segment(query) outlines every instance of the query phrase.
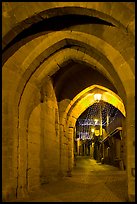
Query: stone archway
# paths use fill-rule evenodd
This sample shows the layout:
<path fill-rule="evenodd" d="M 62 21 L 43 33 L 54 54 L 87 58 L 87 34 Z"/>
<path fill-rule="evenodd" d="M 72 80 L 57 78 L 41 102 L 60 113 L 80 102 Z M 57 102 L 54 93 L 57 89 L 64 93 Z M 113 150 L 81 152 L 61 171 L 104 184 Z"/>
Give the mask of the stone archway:
<path fill-rule="evenodd" d="M 40 164 L 41 160 L 40 155 L 40 143 L 42 143 L 41 138 L 41 133 L 42 129 L 41 124 L 42 124 L 40 120 L 41 120 L 41 107 L 39 104 L 32 112 L 30 117 L 29 119 L 28 130 L 27 147 L 28 145 L 27 152 L 28 150 L 27 155 L 27 176 L 26 174 L 27 182 L 26 180 L 27 189 L 29 192 L 36 188 L 40 187 Z M 35 157 L 32 156 L 35 154 Z"/>
<path fill-rule="evenodd" d="M 21 2 L 19 7 L 13 2 L 9 3 L 7 2 L 3 2 L 2 6 L 3 12 L 3 23 L 6 22 L 6 21 L 9 16 L 13 17 L 14 14 L 14 17 L 12 23 L 13 24 L 8 25 L 3 32 L 3 46 L 4 48 L 7 44 L 7 43 L 11 42 L 13 38 L 23 30 L 27 28 L 33 24 L 47 18 L 51 18 L 51 17 L 59 15 L 59 12 L 62 16 L 65 14 L 72 14 L 76 13 L 77 15 L 79 14 L 92 16 L 97 17 L 112 23 L 113 24 L 125 30 L 128 24 L 128 28 L 127 28 L 129 32 L 134 33 L 134 15 L 132 12 L 133 7 L 134 9 L 134 4 L 127 2 L 129 3 L 121 3 L 111 2 L 108 4 L 105 2 L 94 2 L 90 3 L 86 2 L 69 2 L 47 3 L 39 2 L 38 5 L 40 6 L 36 6 L 34 2 L 28 3 L 29 4 L 23 3 Z M 20 10 L 23 5 L 24 11 L 24 15 L 20 16 Z M 123 7 L 125 11 L 124 15 L 117 15 L 118 12 L 119 14 L 122 8 L 123 11 Z M 28 6 L 31 7 L 31 11 L 30 9 L 28 13 Z M 126 19 L 125 17 L 126 14 Z"/>
<path fill-rule="evenodd" d="M 11 180 L 9 188 L 5 179 L 4 184 L 4 194 L 13 190 L 13 195 L 15 195 L 18 187 L 22 189 L 22 184 L 18 185 L 20 177 L 24 178 L 23 184 L 24 186 L 26 182 L 25 178 L 26 174 L 26 164 L 20 163 L 21 160 L 25 162 L 26 155 L 23 154 L 23 149 L 26 148 L 26 144 L 22 145 L 19 150 L 19 145 L 23 144 L 24 138 L 27 134 L 27 126 L 29 117 L 34 108 L 41 102 L 41 89 L 43 86 L 44 81 L 59 69 L 70 60 L 79 61 L 90 65 L 94 65 L 94 68 L 102 72 L 114 85 L 117 89 L 119 95 L 124 102 L 126 108 L 127 118 L 127 132 L 128 156 L 127 161 L 129 164 L 128 168 L 129 184 L 129 194 L 134 193 L 134 178 L 131 177 L 131 168 L 134 168 L 134 149 L 132 143 L 134 141 L 134 129 L 135 127 L 133 114 L 135 109 L 134 100 L 134 71 L 133 73 L 134 62 L 133 49 L 131 49 L 133 42 L 130 44 L 127 39 L 126 43 L 128 52 L 127 57 L 122 46 L 116 47 L 113 45 L 117 43 L 117 37 L 112 43 L 107 34 L 109 33 L 109 29 L 104 26 L 102 29 L 102 34 L 100 38 L 96 35 L 86 33 L 82 30 L 76 31 L 75 30 L 54 32 L 32 39 L 22 46 L 11 56 L 5 62 L 3 66 L 3 117 L 4 115 L 3 124 L 4 129 L 3 138 L 3 147 L 8 144 L 10 148 L 7 158 L 3 160 L 3 168 L 5 169 L 10 167 L 13 179 L 9 173 L 7 177 Z M 119 8 L 116 3 L 111 3 L 108 7 L 106 3 L 74 3 L 72 2 L 71 6 L 67 8 L 70 13 L 75 9 L 79 12 L 83 12 L 83 7 L 85 12 L 97 15 L 98 17 L 107 19 L 115 24 L 116 29 L 121 30 L 120 36 L 122 40 L 122 32 L 128 39 L 133 38 L 134 13 L 132 13 L 132 6 L 121 3 Z M 10 3 L 3 3 L 3 10 L 4 22 L 6 21 L 10 13 L 16 16 L 10 26 L 10 22 L 3 32 L 3 44 L 7 44 L 11 40 L 7 34 L 9 32 L 14 38 L 22 29 L 20 22 L 25 22 L 22 20 L 30 20 L 32 15 L 31 24 L 35 23 L 33 16 L 35 10 L 38 14 L 45 9 L 44 15 L 47 10 L 56 7 L 63 8 L 68 6 L 68 3 L 60 4 L 53 3 L 52 5 L 39 3 L 40 7 L 36 8 L 35 3 L 29 3 L 32 5 L 32 9 L 29 15 L 23 15 L 25 16 L 18 19 L 19 11 L 15 2 L 11 3 L 12 7 L 8 7 Z M 127 12 L 117 15 L 115 11 L 121 8 Z M 8 167 L 4 162 L 9 160 L 10 156 L 15 162 L 8 163 Z M 129 32 L 127 37 L 126 28 L 127 25 L 129 25 L 127 29 Z M 112 29 L 111 31 L 114 35 L 117 32 Z M 57 100 L 54 104 L 57 110 Z M 24 156 L 22 158 L 18 156 L 20 153 Z M 25 12 L 27 9 L 26 4 L 24 4 Z M 10 142 L 12 143 L 7 142 L 7 134 Z M 5 42 L 5 36 L 8 38 L 7 42 Z M 69 101 L 66 101 L 65 106 L 66 107 Z M 62 102 L 58 104 L 60 109 Z M 62 118 L 62 112 L 58 117 Z M 18 31 L 15 29 L 21 27 Z M 20 172 L 16 170 L 19 169 L 20 164 Z M 21 170 L 23 165 L 24 171 Z M 131 139 L 129 135 L 133 135 Z M 75 8 L 79 6 L 78 10 Z M 18 18 L 17 24 L 15 23 Z M 7 6 L 5 11 L 5 5 Z M 71 46 L 67 48 L 66 46 Z M 5 152 L 4 147 L 3 150 Z"/>
<path fill-rule="evenodd" d="M 73 151 L 74 131 L 76 122 L 78 118 L 87 108 L 95 103 L 94 96 L 95 93 L 97 92 L 101 92 L 102 94 L 102 101 L 110 103 L 118 109 L 119 109 L 125 118 L 126 115 L 125 108 L 123 103 L 119 96 L 110 90 L 104 87 L 97 85 L 92 85 L 92 86 L 87 88 L 77 95 L 68 105 L 60 121 L 61 123 L 61 127 L 63 126 L 64 128 L 64 130 L 61 128 L 62 132 L 62 136 L 64 131 L 66 135 L 67 135 L 69 147 L 68 145 L 68 170 L 69 172 L 72 170 L 74 161 L 73 160 L 74 153 Z M 123 132 L 127 131 L 126 130 L 125 127 L 124 125 Z M 63 156 L 63 151 L 62 154 Z"/>

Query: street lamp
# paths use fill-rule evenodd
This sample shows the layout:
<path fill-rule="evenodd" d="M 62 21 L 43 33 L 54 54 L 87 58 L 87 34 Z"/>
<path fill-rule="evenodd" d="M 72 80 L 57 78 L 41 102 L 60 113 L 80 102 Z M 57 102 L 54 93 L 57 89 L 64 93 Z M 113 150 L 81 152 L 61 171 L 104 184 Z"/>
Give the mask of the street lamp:
<path fill-rule="evenodd" d="M 102 96 L 102 94 L 94 94 L 94 100 L 98 102 L 101 100 Z"/>
<path fill-rule="evenodd" d="M 102 116 L 101 103 L 99 107 L 100 107 L 100 136 L 102 136 Z M 98 93 L 96 94 L 94 94 L 94 99 L 97 103 L 98 102 L 101 100 L 102 96 L 102 94 Z"/>
<path fill-rule="evenodd" d="M 101 103 L 99 103 L 100 113 L 99 111 L 100 119 L 100 130 L 99 133 L 100 131 L 99 135 L 102 136 L 102 116 Z M 100 162 L 100 145 L 98 142 L 96 147 L 97 149 L 96 148 L 97 154 L 97 162 Z M 101 98 L 102 98 L 102 94 L 98 93 L 97 93 L 95 94 L 94 95 L 94 99 L 96 102 L 100 102 Z"/>
<path fill-rule="evenodd" d="M 109 120 L 109 115 L 108 106 L 107 108 L 107 112 L 106 125 L 106 132 L 108 133 Z"/>
<path fill-rule="evenodd" d="M 93 129 L 92 127 L 91 132 L 94 133 L 94 128 Z"/>

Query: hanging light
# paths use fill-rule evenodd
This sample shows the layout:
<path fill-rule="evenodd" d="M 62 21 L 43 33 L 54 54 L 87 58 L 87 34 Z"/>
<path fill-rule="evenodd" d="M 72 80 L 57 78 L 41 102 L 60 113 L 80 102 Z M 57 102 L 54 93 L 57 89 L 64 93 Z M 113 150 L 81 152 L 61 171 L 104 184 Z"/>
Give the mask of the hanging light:
<path fill-rule="evenodd" d="M 98 102 L 101 100 L 102 96 L 102 94 L 96 93 L 98 94 L 94 94 L 94 100 Z"/>
<path fill-rule="evenodd" d="M 96 136 L 98 136 L 100 134 L 101 137 L 102 135 L 102 116 L 101 103 L 100 105 L 100 131 L 99 132 L 101 133 L 97 133 L 98 129 L 96 132 Z M 103 95 L 99 93 L 95 93 L 97 94 L 94 94 L 94 99 L 97 103 L 98 102 L 101 100 L 102 96 Z"/>
<path fill-rule="evenodd" d="M 93 128 L 92 127 L 91 132 L 94 133 L 95 129 Z"/>

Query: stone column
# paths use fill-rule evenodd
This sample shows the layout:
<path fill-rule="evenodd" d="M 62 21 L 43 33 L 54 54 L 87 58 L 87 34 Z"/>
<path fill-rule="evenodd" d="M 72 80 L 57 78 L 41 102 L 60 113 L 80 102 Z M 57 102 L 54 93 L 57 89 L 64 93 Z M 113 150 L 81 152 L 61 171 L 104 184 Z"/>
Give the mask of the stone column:
<path fill-rule="evenodd" d="M 67 176 L 72 176 L 71 173 L 73 165 L 72 162 L 72 156 L 73 148 L 72 141 L 73 131 L 73 127 L 69 127 L 68 134 L 68 165 Z"/>
<path fill-rule="evenodd" d="M 63 128 L 64 127 L 61 123 L 60 125 L 60 129 L 59 140 L 59 172 L 58 173 L 59 177 L 62 177 L 63 175 L 63 170 L 62 167 L 63 169 L 62 165 L 62 161 L 63 149 L 62 150 L 63 142 L 64 133 Z"/>
<path fill-rule="evenodd" d="M 17 193 L 17 198 L 25 198 L 27 195 L 26 177 L 27 163 L 27 150 L 28 152 L 27 146 L 26 135 L 27 137 L 26 133 L 27 134 L 25 130 L 26 130 L 26 126 L 24 122 L 25 121 L 21 121 L 18 130 L 18 148 L 17 157 L 18 155 L 17 162 L 17 169 L 18 167 L 17 175 L 18 183 L 16 191 Z"/>

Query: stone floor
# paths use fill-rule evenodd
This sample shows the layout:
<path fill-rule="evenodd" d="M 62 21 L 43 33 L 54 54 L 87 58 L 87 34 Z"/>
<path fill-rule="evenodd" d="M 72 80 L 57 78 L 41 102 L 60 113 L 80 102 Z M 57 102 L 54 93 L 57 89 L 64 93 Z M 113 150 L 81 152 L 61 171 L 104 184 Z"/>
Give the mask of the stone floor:
<path fill-rule="evenodd" d="M 99 163 L 89 157 L 77 157 L 77 161 L 75 166 L 72 172 L 72 177 L 65 177 L 59 181 L 52 183 L 47 184 L 41 189 L 43 190 L 32 193 L 28 199 L 21 201 L 26 202 L 127 202 L 127 192 L 126 175 L 126 171 L 121 171 L 116 167 Z"/>

